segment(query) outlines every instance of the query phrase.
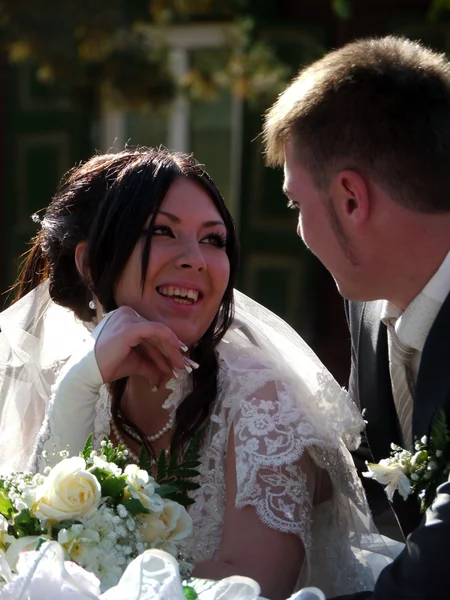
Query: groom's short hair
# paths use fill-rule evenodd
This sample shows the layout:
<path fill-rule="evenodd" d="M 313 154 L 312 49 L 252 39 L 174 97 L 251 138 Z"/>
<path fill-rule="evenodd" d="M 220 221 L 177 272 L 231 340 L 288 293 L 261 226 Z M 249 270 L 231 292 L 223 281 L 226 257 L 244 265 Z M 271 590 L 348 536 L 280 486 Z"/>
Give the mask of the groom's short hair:
<path fill-rule="evenodd" d="M 395 200 L 411 209 L 428 212 L 450 211 L 450 64 L 446 57 L 405 38 L 389 37 L 358 40 L 331 52 L 301 71 L 266 114 L 263 134 L 267 163 L 273 165 L 282 165 L 284 160 L 284 143 L 291 140 L 299 161 L 308 169 L 318 187 L 326 187 L 332 167 L 363 169 Z"/>

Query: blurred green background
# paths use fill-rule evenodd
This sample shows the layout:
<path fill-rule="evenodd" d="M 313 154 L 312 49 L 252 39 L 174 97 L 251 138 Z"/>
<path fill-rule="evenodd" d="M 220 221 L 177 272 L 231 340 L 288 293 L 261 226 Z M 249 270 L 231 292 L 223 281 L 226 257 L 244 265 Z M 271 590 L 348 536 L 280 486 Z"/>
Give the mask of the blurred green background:
<path fill-rule="evenodd" d="M 403 34 L 445 52 L 450 50 L 450 0 L 148 0 L 0 0 L 0 209 L 1 213 L 0 288 L 7 291 L 16 278 L 19 259 L 37 228 L 30 216 L 48 204 L 65 170 L 94 153 L 119 150 L 126 145 L 160 145 L 192 153 L 205 165 L 221 189 L 238 224 L 242 253 L 239 288 L 279 314 L 301 333 L 342 383 L 346 383 L 349 365 L 349 341 L 342 304 L 331 277 L 295 236 L 296 215 L 286 209 L 282 188 L 282 173 L 264 166 L 259 139 L 263 114 L 296 71 L 332 48 L 359 37 L 392 33 Z M 5 292 L 0 305 L 7 306 L 9 296 Z"/>

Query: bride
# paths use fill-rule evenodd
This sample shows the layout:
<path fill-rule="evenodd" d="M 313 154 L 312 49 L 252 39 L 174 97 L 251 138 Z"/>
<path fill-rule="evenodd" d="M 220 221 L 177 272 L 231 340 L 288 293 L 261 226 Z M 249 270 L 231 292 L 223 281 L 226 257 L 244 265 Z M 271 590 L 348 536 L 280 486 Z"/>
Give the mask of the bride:
<path fill-rule="evenodd" d="M 181 453 L 196 432 L 203 430 L 199 484 L 190 509 L 194 531 L 187 548 L 195 564 L 194 576 L 216 580 L 236 573 L 257 579 L 266 598 L 285 598 L 305 584 L 319 586 L 329 597 L 374 587 L 371 573 L 358 552 L 363 534 L 370 533 L 371 522 L 367 504 L 348 450 L 356 446 L 362 423 L 357 411 L 311 350 L 282 320 L 234 289 L 238 262 L 238 246 L 233 221 L 218 190 L 205 171 L 190 157 L 161 150 L 140 149 L 94 157 L 71 171 L 46 210 L 18 284 L 18 300 L 0 316 L 2 369 L 0 466 L 3 471 L 44 466 L 43 451 L 68 447 L 73 455 L 79 452 L 91 432 L 97 446 L 105 435 L 125 445 L 133 462 L 143 446 L 153 458 L 163 450 Z"/>

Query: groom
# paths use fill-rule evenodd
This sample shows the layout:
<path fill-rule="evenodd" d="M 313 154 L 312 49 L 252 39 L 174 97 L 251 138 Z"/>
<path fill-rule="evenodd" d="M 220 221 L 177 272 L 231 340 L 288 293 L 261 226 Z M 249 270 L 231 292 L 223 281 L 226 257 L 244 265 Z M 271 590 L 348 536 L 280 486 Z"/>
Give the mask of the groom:
<path fill-rule="evenodd" d="M 367 422 L 365 438 L 354 459 L 360 471 L 365 470 L 365 461 L 377 462 L 389 456 L 391 442 L 412 450 L 414 440 L 428 434 L 437 415 L 443 409 L 450 424 L 450 63 L 446 58 L 404 38 L 363 39 L 331 52 L 301 72 L 268 112 L 263 130 L 267 162 L 272 165 L 284 165 L 285 177 L 284 190 L 290 204 L 299 210 L 298 234 L 330 271 L 345 299 L 352 344 L 351 396 L 360 406 Z M 396 493 L 390 506 L 379 483 L 366 481 L 368 499 L 381 532 L 391 533 L 394 514 L 408 540 L 407 547 L 392 565 L 382 572 L 374 593 L 358 597 L 388 600 L 444 598 L 450 586 L 450 570 L 445 549 L 450 546 L 450 482 L 439 490 L 437 502 L 421 523 L 417 498 L 410 496 L 406 502 Z"/>

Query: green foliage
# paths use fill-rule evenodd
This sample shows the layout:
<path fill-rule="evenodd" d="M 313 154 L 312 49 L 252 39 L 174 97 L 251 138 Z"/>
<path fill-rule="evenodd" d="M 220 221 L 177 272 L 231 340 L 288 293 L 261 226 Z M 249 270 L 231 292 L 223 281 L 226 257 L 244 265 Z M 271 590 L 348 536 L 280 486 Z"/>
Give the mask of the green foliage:
<path fill-rule="evenodd" d="M 58 534 L 62 529 L 69 529 L 75 524 L 79 524 L 80 522 L 76 520 L 65 520 L 57 522 L 53 525 L 51 529 L 52 533 L 52 537 L 57 540 Z"/>
<path fill-rule="evenodd" d="M 88 437 L 83 449 L 81 453 L 81 456 L 87 463 L 90 459 L 93 448 L 93 443 L 92 445 L 93 440 L 93 436 L 91 433 Z"/>
<path fill-rule="evenodd" d="M 132 106 L 163 105 L 172 99 L 179 85 L 198 96 L 211 97 L 211 92 L 225 87 L 249 100 L 268 95 L 274 98 L 287 81 L 290 72 L 269 45 L 253 29 L 254 16 L 259 15 L 259 9 L 241 0 L 225 0 L 218 2 L 199 0 L 155 0 L 151 2 L 118 0 L 103 2 L 96 0 L 61 0 L 56 3 L 52 0 L 3 0 L 0 4 L 0 42 L 11 62 L 29 61 L 36 66 L 40 81 L 58 82 L 76 93 L 74 99 L 92 97 L 99 101 L 101 89 L 111 104 Z M 229 34 L 225 44 L 228 58 L 224 65 L 214 64 L 211 69 L 191 71 L 183 81 L 175 79 L 170 66 L 170 55 L 166 35 L 169 27 L 188 23 L 205 22 L 205 18 L 211 21 L 223 20 Z"/>
<path fill-rule="evenodd" d="M 150 458 L 146 449 L 145 446 L 142 446 L 139 457 L 139 467 L 144 470 L 150 473 L 152 472 L 152 466 Z"/>
<path fill-rule="evenodd" d="M 199 597 L 195 589 L 190 586 L 183 586 L 183 592 L 186 599 L 187 600 L 195 600 Z"/>
<path fill-rule="evenodd" d="M 433 467 L 428 473 L 428 478 L 427 485 L 424 486 L 420 497 L 421 501 L 421 509 L 423 513 L 432 504 L 436 496 L 437 488 L 448 479 L 450 466 L 450 433 L 447 424 L 446 416 L 444 411 L 440 410 L 433 422 L 431 428 L 428 449 L 428 461 L 432 463 Z"/>
<path fill-rule="evenodd" d="M 170 499 L 179 503 L 186 507 L 194 502 L 189 496 L 187 492 L 197 489 L 201 486 L 191 479 L 198 477 L 200 474 L 197 468 L 200 464 L 199 456 L 204 431 L 202 429 L 192 438 L 181 460 L 175 453 L 169 459 L 166 452 L 161 452 L 157 460 L 157 468 L 156 479 L 160 486 L 158 493 L 163 497 Z"/>
<path fill-rule="evenodd" d="M 151 512 L 147 509 L 146 509 L 140 500 L 136 498 L 128 498 L 123 504 L 130 514 L 131 516 L 135 516 L 141 514 L 148 514 Z"/>
<path fill-rule="evenodd" d="M 109 497 L 113 499 L 113 501 L 117 500 L 118 503 L 122 497 L 124 490 L 126 486 L 126 477 L 122 476 L 118 477 L 110 474 L 106 477 L 100 479 L 96 472 L 94 472 L 95 476 L 98 478 L 101 485 L 101 495 L 104 497 Z"/>
<path fill-rule="evenodd" d="M 11 501 L 8 497 L 7 491 L 3 488 L 3 480 L 0 483 L 0 513 L 7 519 L 9 519 L 13 513 L 14 509 Z"/>
<path fill-rule="evenodd" d="M 332 7 L 335 13 L 342 19 L 349 19 L 351 15 L 351 0 L 332 0 Z"/>
<path fill-rule="evenodd" d="M 445 412 L 441 410 L 433 422 L 431 430 L 430 441 L 430 447 L 433 452 L 440 451 L 444 452 L 447 449 L 448 443 L 450 440 L 446 417 Z"/>
<path fill-rule="evenodd" d="M 46 529 L 42 527 L 38 519 L 32 516 L 29 509 L 23 509 L 13 517 L 14 534 L 18 537 L 41 535 L 47 533 Z"/>
<path fill-rule="evenodd" d="M 430 5 L 428 13 L 429 19 L 433 21 L 444 18 L 449 16 L 448 14 L 450 10 L 450 0 L 433 0 Z"/>

